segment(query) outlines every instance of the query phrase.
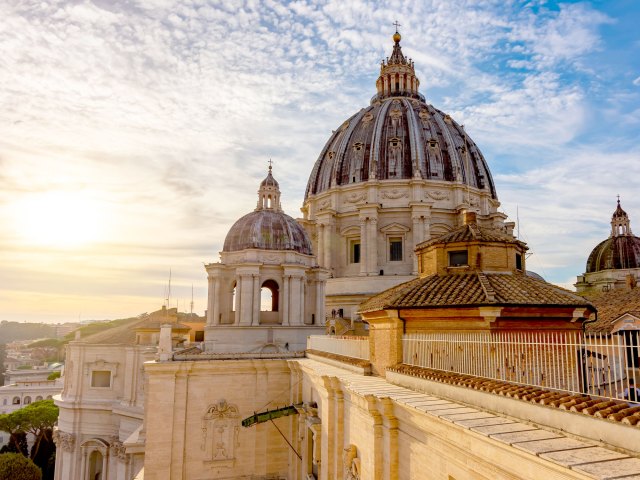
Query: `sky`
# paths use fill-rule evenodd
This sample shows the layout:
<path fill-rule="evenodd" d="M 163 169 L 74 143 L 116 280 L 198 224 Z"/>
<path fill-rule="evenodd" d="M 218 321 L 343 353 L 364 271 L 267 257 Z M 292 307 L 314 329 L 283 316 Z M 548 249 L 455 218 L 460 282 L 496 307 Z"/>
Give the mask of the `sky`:
<path fill-rule="evenodd" d="M 403 52 L 414 60 L 427 102 L 448 113 L 469 132 L 490 165 L 503 212 L 519 222 L 520 237 L 530 245 L 528 267 L 552 282 L 571 289 L 592 248 L 608 236 L 617 195 L 640 233 L 640 198 L 636 194 L 640 168 L 640 4 L 634 0 L 566 2 L 483 0 L 473 1 L 432 0 L 393 2 L 354 0 L 243 1 L 167 0 L 3 0 L 0 4 L 0 298 L 0 320 L 57 322 L 127 317 L 158 309 L 165 299 L 171 275 L 171 305 L 188 312 L 193 288 L 195 312 L 202 314 L 206 304 L 206 274 L 202 264 L 217 261 L 226 234 L 234 221 L 254 208 L 257 188 L 272 158 L 285 212 L 299 218 L 308 174 L 332 131 L 367 104 L 374 92 L 380 60 L 391 53 L 394 20 L 400 23 Z"/>

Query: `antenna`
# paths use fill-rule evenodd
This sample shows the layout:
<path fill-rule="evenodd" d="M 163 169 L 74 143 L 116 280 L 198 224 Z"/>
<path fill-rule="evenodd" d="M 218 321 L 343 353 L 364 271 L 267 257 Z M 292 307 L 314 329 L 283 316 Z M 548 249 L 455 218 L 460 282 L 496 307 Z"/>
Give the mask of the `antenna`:
<path fill-rule="evenodd" d="M 519 212 L 519 207 L 520 206 L 516 205 L 516 221 L 517 231 L 516 238 L 520 239 L 520 231 Z"/>
<path fill-rule="evenodd" d="M 193 285 L 192 283 L 191 294 L 190 311 L 190 317 L 194 316 L 193 315 L 193 309 L 194 305 L 193 296 Z"/>

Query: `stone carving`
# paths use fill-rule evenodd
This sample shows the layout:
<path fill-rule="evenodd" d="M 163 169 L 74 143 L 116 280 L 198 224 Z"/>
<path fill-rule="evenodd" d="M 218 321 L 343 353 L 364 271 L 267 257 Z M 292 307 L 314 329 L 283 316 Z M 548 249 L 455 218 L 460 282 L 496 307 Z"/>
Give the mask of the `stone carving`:
<path fill-rule="evenodd" d="M 280 258 L 276 255 L 265 255 L 263 258 L 266 263 L 278 263 L 279 259 Z"/>
<path fill-rule="evenodd" d="M 326 199 L 319 203 L 318 209 L 321 210 L 328 208 L 331 206 L 331 201 L 330 199 Z"/>
<path fill-rule="evenodd" d="M 367 125 L 372 121 L 374 117 L 372 113 L 370 112 L 369 112 L 365 114 L 362 119 L 362 123 L 366 126 Z"/>
<path fill-rule="evenodd" d="M 355 193 L 348 194 L 345 199 L 345 203 L 356 203 L 365 200 L 366 196 L 366 193 L 362 192 L 353 192 Z"/>
<path fill-rule="evenodd" d="M 360 480 L 360 460 L 357 456 L 357 446 L 351 444 L 343 450 L 343 460 L 344 480 Z"/>
<path fill-rule="evenodd" d="M 436 190 L 434 191 L 429 191 L 425 192 L 425 197 L 429 197 L 435 200 L 446 200 L 450 199 L 448 193 L 443 191 Z"/>
<path fill-rule="evenodd" d="M 53 440 L 57 448 L 64 450 L 62 451 L 73 452 L 75 445 L 75 434 L 65 432 L 55 429 L 53 433 Z"/>
<path fill-rule="evenodd" d="M 203 417 L 202 428 L 203 441 L 200 449 L 205 452 L 205 461 L 215 463 L 215 466 L 233 466 L 235 459 L 235 449 L 238 445 L 239 424 L 240 420 L 237 406 L 228 403 L 223 399 L 214 404 L 210 405 Z"/>
<path fill-rule="evenodd" d="M 381 194 L 382 198 L 392 199 L 407 198 L 409 197 L 409 193 L 407 191 L 399 189 L 393 189 L 389 190 L 383 190 Z"/>
<path fill-rule="evenodd" d="M 392 138 L 389 142 L 389 176 L 395 176 L 400 173 L 401 164 L 402 156 L 402 141 L 398 138 Z"/>
<path fill-rule="evenodd" d="M 111 443 L 111 447 L 114 455 L 120 460 L 126 460 L 126 448 L 122 442 L 118 440 L 116 440 Z"/>

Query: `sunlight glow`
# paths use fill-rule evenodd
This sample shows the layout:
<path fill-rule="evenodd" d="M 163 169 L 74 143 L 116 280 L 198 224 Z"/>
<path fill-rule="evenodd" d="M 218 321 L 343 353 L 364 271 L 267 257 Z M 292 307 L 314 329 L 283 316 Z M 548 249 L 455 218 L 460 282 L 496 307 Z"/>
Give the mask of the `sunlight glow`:
<path fill-rule="evenodd" d="M 102 231 L 98 204 L 84 192 L 71 192 L 51 191 L 28 195 L 15 204 L 16 229 L 18 234 L 28 243 L 40 245 L 62 247 L 70 247 L 82 245 L 93 242 L 100 238 Z"/>

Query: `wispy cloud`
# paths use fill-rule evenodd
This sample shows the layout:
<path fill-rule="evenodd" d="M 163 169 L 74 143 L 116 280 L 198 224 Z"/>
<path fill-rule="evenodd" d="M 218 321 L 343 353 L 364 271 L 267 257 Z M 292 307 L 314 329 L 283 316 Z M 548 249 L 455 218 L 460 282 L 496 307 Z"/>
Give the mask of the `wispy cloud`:
<path fill-rule="evenodd" d="M 0 312 L 13 318 L 39 318 L 43 311 L 24 299 L 37 296 L 44 303 L 67 290 L 66 301 L 50 303 L 62 320 L 76 310 L 102 317 L 137 313 L 155 308 L 159 296 L 149 293 L 149 285 L 162 285 L 172 264 L 180 273 L 177 281 L 201 288 L 196 304 L 203 310 L 206 287 L 201 263 L 215 260 L 231 223 L 254 207 L 256 190 L 269 158 L 273 157 L 286 211 L 297 217 L 308 173 L 331 131 L 369 102 L 380 60 L 390 52 L 393 19 L 400 20 L 404 52 L 414 59 L 428 100 L 464 124 L 489 159 L 505 209 L 513 216 L 518 203 L 532 245 L 552 280 L 563 282 L 581 271 L 581 252 L 563 246 L 580 243 L 582 251 L 605 234 L 612 196 L 621 193 L 630 213 L 640 210 L 633 197 L 633 185 L 613 178 L 614 163 L 628 180 L 636 174 L 637 152 L 630 131 L 621 123 L 608 137 L 598 136 L 599 120 L 625 116 L 627 122 L 639 122 L 638 78 L 627 77 L 626 89 L 607 92 L 609 77 L 590 70 L 590 56 L 611 48 L 601 29 L 619 20 L 588 2 L 549 6 L 545 3 L 410 1 L 391 8 L 381 2 L 300 0 L 287 3 L 270 0 L 227 2 L 174 1 L 46 1 L 2 2 L 0 6 L 0 219 L 8 228 L 0 231 L 0 260 L 5 265 L 0 290 Z M 99 242 L 71 251 L 51 248 L 44 252 L 26 244 L 15 226 L 16 202 L 42 191 L 72 191 L 91 201 L 105 232 Z M 64 280 L 54 287 L 57 271 Z M 595 103 L 594 92 L 607 102 Z"/>

